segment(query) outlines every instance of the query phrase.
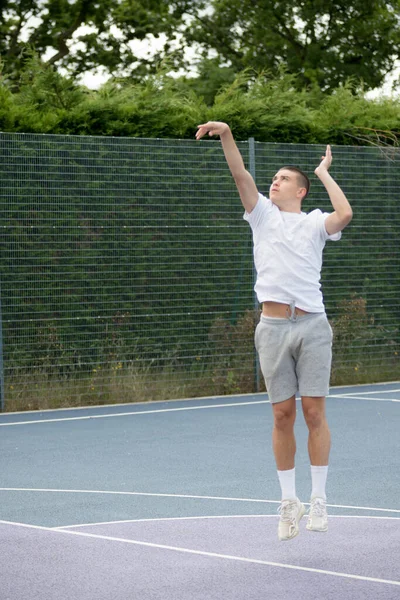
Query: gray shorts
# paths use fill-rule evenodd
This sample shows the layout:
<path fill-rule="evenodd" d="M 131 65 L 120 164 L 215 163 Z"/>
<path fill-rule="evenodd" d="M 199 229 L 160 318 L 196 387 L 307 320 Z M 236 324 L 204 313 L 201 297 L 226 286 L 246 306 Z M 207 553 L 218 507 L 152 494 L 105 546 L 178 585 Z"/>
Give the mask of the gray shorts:
<path fill-rule="evenodd" d="M 284 318 L 274 318 L 261 316 L 255 332 L 255 345 L 259 355 L 261 371 L 264 377 L 269 397 L 271 403 L 281 402 L 288 399 L 299 391 L 301 396 L 324 396 L 328 395 L 332 354 L 332 330 L 325 313 L 311 313 L 304 316 L 299 316 L 293 320 Z"/>

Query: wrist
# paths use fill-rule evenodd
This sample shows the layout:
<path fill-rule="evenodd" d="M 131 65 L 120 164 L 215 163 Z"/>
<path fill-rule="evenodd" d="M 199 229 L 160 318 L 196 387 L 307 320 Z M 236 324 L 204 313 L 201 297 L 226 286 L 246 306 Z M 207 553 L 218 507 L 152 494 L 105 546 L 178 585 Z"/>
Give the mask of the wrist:
<path fill-rule="evenodd" d="M 328 170 L 329 169 L 318 167 L 317 167 L 314 172 L 317 176 L 318 178 L 322 180 L 322 179 L 331 178 L 331 176 Z"/>
<path fill-rule="evenodd" d="M 227 128 L 220 134 L 220 138 L 227 137 L 233 137 L 229 126 L 227 126 Z"/>

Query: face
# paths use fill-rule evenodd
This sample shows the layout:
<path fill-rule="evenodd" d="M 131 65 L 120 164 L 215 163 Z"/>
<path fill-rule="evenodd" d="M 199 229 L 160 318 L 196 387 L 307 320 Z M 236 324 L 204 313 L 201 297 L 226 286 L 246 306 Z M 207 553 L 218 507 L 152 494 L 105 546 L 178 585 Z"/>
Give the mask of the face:
<path fill-rule="evenodd" d="M 300 186 L 298 179 L 297 173 L 286 169 L 282 169 L 273 177 L 270 189 L 270 200 L 279 207 L 287 205 L 287 203 L 295 201 L 296 203 L 301 200 L 305 193 L 305 188 Z"/>

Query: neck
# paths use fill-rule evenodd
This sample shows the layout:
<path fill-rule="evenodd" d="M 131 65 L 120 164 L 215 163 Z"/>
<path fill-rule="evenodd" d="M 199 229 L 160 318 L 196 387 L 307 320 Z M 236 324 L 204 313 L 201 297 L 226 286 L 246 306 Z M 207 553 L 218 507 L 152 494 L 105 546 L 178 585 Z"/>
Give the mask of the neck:
<path fill-rule="evenodd" d="M 284 201 L 281 203 L 275 203 L 277 207 L 278 207 L 280 211 L 294 213 L 300 214 L 301 212 L 301 204 L 299 201 L 295 200 L 293 201 Z"/>

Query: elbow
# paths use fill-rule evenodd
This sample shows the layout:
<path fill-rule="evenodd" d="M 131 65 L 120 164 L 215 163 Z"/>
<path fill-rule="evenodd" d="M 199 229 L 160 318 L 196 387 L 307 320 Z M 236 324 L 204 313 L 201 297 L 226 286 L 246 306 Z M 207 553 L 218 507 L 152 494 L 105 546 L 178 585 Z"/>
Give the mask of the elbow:
<path fill-rule="evenodd" d="M 353 217 L 353 212 L 350 206 L 344 213 L 340 215 L 340 219 L 341 221 L 345 226 L 349 224 L 351 221 Z"/>
<path fill-rule="evenodd" d="M 351 208 L 350 208 L 346 215 L 347 223 L 350 223 L 353 217 L 353 212 Z"/>

